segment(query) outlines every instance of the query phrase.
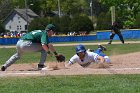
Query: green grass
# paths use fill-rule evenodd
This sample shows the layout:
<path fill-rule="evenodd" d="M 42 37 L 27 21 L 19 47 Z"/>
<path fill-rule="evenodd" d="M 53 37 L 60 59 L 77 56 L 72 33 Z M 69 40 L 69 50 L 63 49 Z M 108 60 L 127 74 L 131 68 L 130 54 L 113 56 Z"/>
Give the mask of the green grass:
<path fill-rule="evenodd" d="M 67 43 L 65 44 L 74 43 L 97 43 L 104 42 L 108 42 L 108 40 L 93 40 L 91 41 L 81 41 L 69 42 L 56 42 L 53 44 L 62 44 Z M 125 41 L 139 41 L 140 39 L 125 39 Z M 113 40 L 113 42 L 122 42 L 119 40 Z"/>
<path fill-rule="evenodd" d="M 83 75 L 79 76 L 51 76 L 33 77 L 12 77 L 0 78 L 0 93 L 140 93 L 140 75 L 84 75 L 86 76 Z"/>

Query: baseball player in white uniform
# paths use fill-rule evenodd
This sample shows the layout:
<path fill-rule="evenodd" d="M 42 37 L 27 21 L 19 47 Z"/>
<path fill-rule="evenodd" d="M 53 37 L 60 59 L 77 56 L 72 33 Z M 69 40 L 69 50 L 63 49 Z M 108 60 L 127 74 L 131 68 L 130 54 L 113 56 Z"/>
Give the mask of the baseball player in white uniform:
<path fill-rule="evenodd" d="M 104 57 L 106 63 L 111 63 L 111 61 L 109 57 L 110 56 L 105 55 L 107 54 L 102 53 L 107 50 L 106 47 L 101 45 L 102 44 L 98 44 L 98 49 L 94 50 L 88 49 L 87 51 L 96 53 L 100 56 Z"/>
<path fill-rule="evenodd" d="M 104 63 L 105 61 L 104 57 L 98 55 L 97 53 L 85 51 L 87 50 L 85 49 L 84 45 L 80 44 L 78 45 L 77 45 L 75 49 L 76 53 L 73 57 L 72 56 L 68 62 L 68 64 L 66 64 L 66 67 L 68 67 L 75 63 L 76 62 L 83 67 L 87 67 L 93 62 Z"/>

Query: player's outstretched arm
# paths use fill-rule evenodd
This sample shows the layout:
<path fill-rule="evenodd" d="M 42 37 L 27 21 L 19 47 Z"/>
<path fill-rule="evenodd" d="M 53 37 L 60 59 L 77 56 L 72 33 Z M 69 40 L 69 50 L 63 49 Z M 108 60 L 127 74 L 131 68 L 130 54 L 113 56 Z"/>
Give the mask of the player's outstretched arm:
<path fill-rule="evenodd" d="M 67 63 L 65 63 L 65 67 L 68 68 L 70 68 L 71 64 Z"/>
<path fill-rule="evenodd" d="M 53 52 L 56 52 L 56 50 L 53 45 L 54 44 L 50 43 L 48 45 L 49 49 Z"/>

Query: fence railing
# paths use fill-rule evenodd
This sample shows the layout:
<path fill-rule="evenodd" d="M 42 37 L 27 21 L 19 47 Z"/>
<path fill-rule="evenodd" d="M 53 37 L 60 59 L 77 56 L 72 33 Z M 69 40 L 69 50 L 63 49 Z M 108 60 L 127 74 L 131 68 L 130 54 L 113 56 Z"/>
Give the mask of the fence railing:
<path fill-rule="evenodd" d="M 107 31 L 103 32 L 97 32 L 96 35 L 79 36 L 54 36 L 48 39 L 52 42 L 74 42 L 78 41 L 77 42 L 83 41 L 87 41 L 102 40 L 109 40 L 110 32 L 111 31 Z M 140 39 L 140 30 L 123 30 L 122 33 L 124 39 Z M 20 38 L 0 38 L 0 45 L 5 45 L 16 44 L 19 39 Z M 116 35 L 115 34 L 114 40 L 119 40 L 119 37 Z"/>

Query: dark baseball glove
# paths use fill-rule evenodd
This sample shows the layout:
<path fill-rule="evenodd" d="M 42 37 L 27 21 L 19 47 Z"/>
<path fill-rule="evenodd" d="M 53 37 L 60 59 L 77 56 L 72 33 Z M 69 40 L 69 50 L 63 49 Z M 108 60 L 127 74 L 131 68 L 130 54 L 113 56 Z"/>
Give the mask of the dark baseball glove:
<path fill-rule="evenodd" d="M 65 62 L 65 56 L 61 54 L 59 54 L 55 56 L 57 61 L 60 62 Z"/>

